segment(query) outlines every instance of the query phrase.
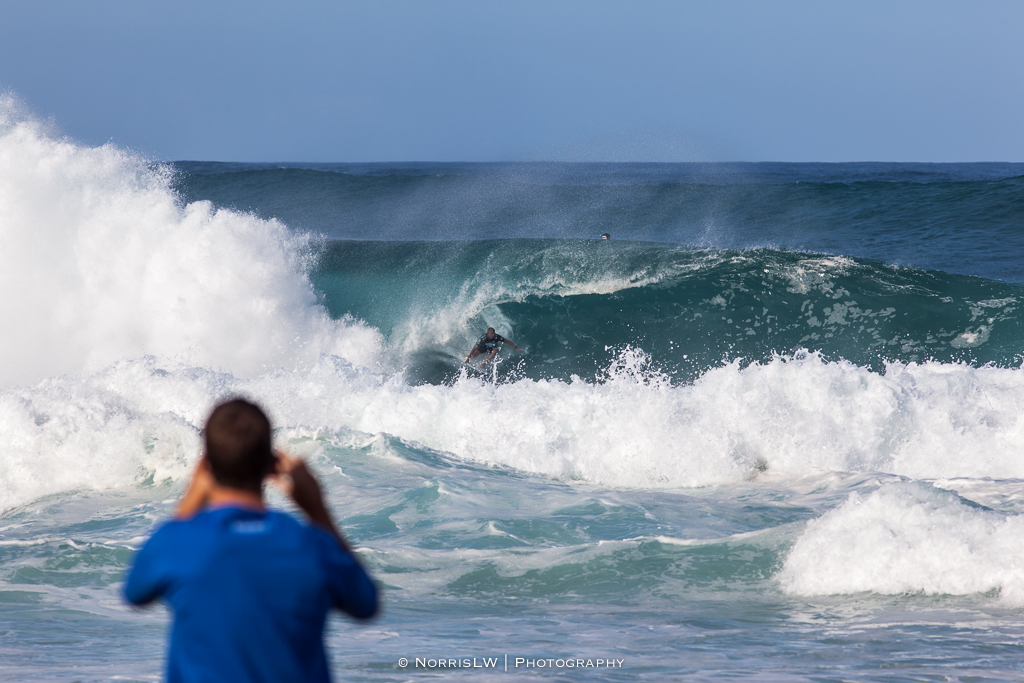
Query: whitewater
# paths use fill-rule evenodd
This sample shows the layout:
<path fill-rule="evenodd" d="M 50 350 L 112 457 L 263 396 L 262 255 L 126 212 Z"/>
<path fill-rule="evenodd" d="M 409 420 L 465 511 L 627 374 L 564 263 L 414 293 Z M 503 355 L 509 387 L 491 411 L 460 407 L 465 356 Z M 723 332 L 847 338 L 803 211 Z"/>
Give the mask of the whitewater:
<path fill-rule="evenodd" d="M 131 611 L 117 593 L 133 552 L 172 509 L 199 455 L 201 423 L 218 399 L 241 394 L 266 406 L 278 444 L 311 460 L 344 529 L 383 588 L 384 616 L 367 626 L 333 619 L 326 639 L 336 680 L 378 681 L 461 675 L 492 681 L 527 674 L 559 680 L 1023 680 L 1024 602 L 1024 164 L 317 164 L 159 163 L 115 145 L 89 147 L 68 139 L 6 97 L 0 100 L 0 315 L 8 327 L 0 340 L 0 679 L 24 681 L 160 680 L 169 616 L 163 609 Z M 462 356 L 489 325 L 524 348 L 481 370 L 465 367 Z M 565 662 L 601 659 L 622 665 L 570 669 Z M 459 674 L 472 659 L 501 662 Z M 527 669 L 516 660 L 563 662 Z"/>

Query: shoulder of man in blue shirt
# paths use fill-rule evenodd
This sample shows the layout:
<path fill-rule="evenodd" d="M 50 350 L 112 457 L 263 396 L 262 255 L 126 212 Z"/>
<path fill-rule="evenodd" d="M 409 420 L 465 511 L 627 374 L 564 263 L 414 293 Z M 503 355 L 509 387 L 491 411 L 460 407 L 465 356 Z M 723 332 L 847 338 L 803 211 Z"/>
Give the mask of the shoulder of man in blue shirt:
<path fill-rule="evenodd" d="M 211 597 L 223 596 L 221 584 L 231 584 L 243 579 L 255 590 L 274 590 L 280 599 L 297 592 L 294 599 L 312 599 L 309 590 L 320 590 L 329 605 L 362 619 L 372 617 L 377 611 L 377 591 L 371 579 L 349 553 L 342 549 L 330 534 L 314 525 L 301 523 L 289 514 L 276 511 L 261 511 L 236 507 L 205 509 L 190 520 L 169 520 L 159 528 L 138 553 L 124 587 L 124 595 L 129 602 L 140 606 L 162 597 L 173 607 L 196 593 L 215 592 Z"/>

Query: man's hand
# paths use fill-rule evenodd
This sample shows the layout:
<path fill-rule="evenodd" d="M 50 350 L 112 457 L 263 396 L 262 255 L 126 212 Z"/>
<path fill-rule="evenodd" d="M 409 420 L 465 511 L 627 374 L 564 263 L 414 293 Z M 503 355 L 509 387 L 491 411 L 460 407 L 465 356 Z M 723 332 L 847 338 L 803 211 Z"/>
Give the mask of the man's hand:
<path fill-rule="evenodd" d="M 216 484 L 206 460 L 202 457 L 196 466 L 188 490 L 179 503 L 175 515 L 175 519 L 189 519 L 194 516 L 205 507 Z"/>
<path fill-rule="evenodd" d="M 333 535 L 344 550 L 349 551 L 348 545 L 338 529 L 325 505 L 319 484 L 302 459 L 290 455 L 282 451 L 276 451 L 277 464 L 275 473 L 269 479 L 277 486 L 316 524 Z"/>

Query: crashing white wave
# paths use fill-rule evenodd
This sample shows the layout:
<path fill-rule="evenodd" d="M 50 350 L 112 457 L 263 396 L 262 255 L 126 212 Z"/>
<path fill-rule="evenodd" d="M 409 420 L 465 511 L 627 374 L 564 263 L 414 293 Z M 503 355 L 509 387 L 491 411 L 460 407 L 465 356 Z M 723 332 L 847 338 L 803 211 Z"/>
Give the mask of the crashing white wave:
<path fill-rule="evenodd" d="M 0 463 L 0 500 L 11 506 L 54 492 L 85 487 L 127 486 L 146 480 L 182 477 L 198 449 L 198 430 L 211 404 L 227 395 L 244 394 L 264 403 L 278 427 L 384 433 L 468 460 L 514 468 L 538 475 L 617 488 L 681 488 L 737 482 L 754 477 L 784 480 L 818 472 L 884 472 L 921 479 L 965 477 L 1024 478 L 1019 439 L 1024 403 L 1024 371 L 932 363 L 890 366 L 884 376 L 848 363 L 825 362 L 814 353 L 743 367 L 736 363 L 710 370 L 691 385 L 675 385 L 655 369 L 641 351 L 627 350 L 611 365 L 603 381 L 522 380 L 498 385 L 465 376 L 450 386 L 414 385 L 334 356 L 323 356 L 311 366 L 244 378 L 195 366 L 149 358 L 122 361 L 94 374 L 51 378 L 31 387 L 0 391 L 0 434 L 8 449 Z"/>
<path fill-rule="evenodd" d="M 208 201 L 183 206 L 170 187 L 171 171 L 115 146 L 87 147 L 60 137 L 23 112 L 10 95 L 0 99 L 0 316 L 12 332 L 0 336 L 0 386 L 34 381 L 59 374 L 96 371 L 118 360 L 150 354 L 249 376 L 281 367 L 296 367 L 313 362 L 324 352 L 340 355 L 369 366 L 378 361 L 382 340 L 378 332 L 352 320 L 332 321 L 319 303 L 307 276 L 310 238 L 294 234 L 277 221 L 213 207 Z"/>
<path fill-rule="evenodd" d="M 956 595 L 993 593 L 1007 606 L 1024 607 L 1024 548 L 1020 540 L 1024 532 L 1024 516 L 1003 514 L 967 504 L 955 494 L 916 482 L 885 485 L 871 494 L 852 493 L 846 503 L 809 523 L 789 554 L 777 579 L 784 590 L 797 595 L 826 595 L 870 592 L 889 595 L 918 593 Z"/>

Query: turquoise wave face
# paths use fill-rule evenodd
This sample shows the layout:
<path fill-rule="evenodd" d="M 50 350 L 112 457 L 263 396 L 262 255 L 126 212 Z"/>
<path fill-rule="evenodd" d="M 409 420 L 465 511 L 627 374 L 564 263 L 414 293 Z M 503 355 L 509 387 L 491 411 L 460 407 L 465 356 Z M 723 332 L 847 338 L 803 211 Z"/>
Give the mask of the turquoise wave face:
<path fill-rule="evenodd" d="M 697 250 L 664 244 L 567 240 L 497 240 L 466 243 L 327 242 L 313 278 L 333 316 L 354 315 L 383 331 L 417 380 L 435 383 L 452 381 L 477 336 L 490 325 L 525 349 L 521 355 L 506 348 L 498 374 L 535 378 L 599 377 L 627 347 L 646 352 L 653 367 L 679 381 L 690 381 L 709 369 L 735 360 L 758 362 L 807 350 L 881 371 L 887 361 L 920 362 L 931 360 L 979 365 L 1019 366 L 1024 356 L 1020 285 L 899 267 L 868 260 L 775 250 Z"/>

